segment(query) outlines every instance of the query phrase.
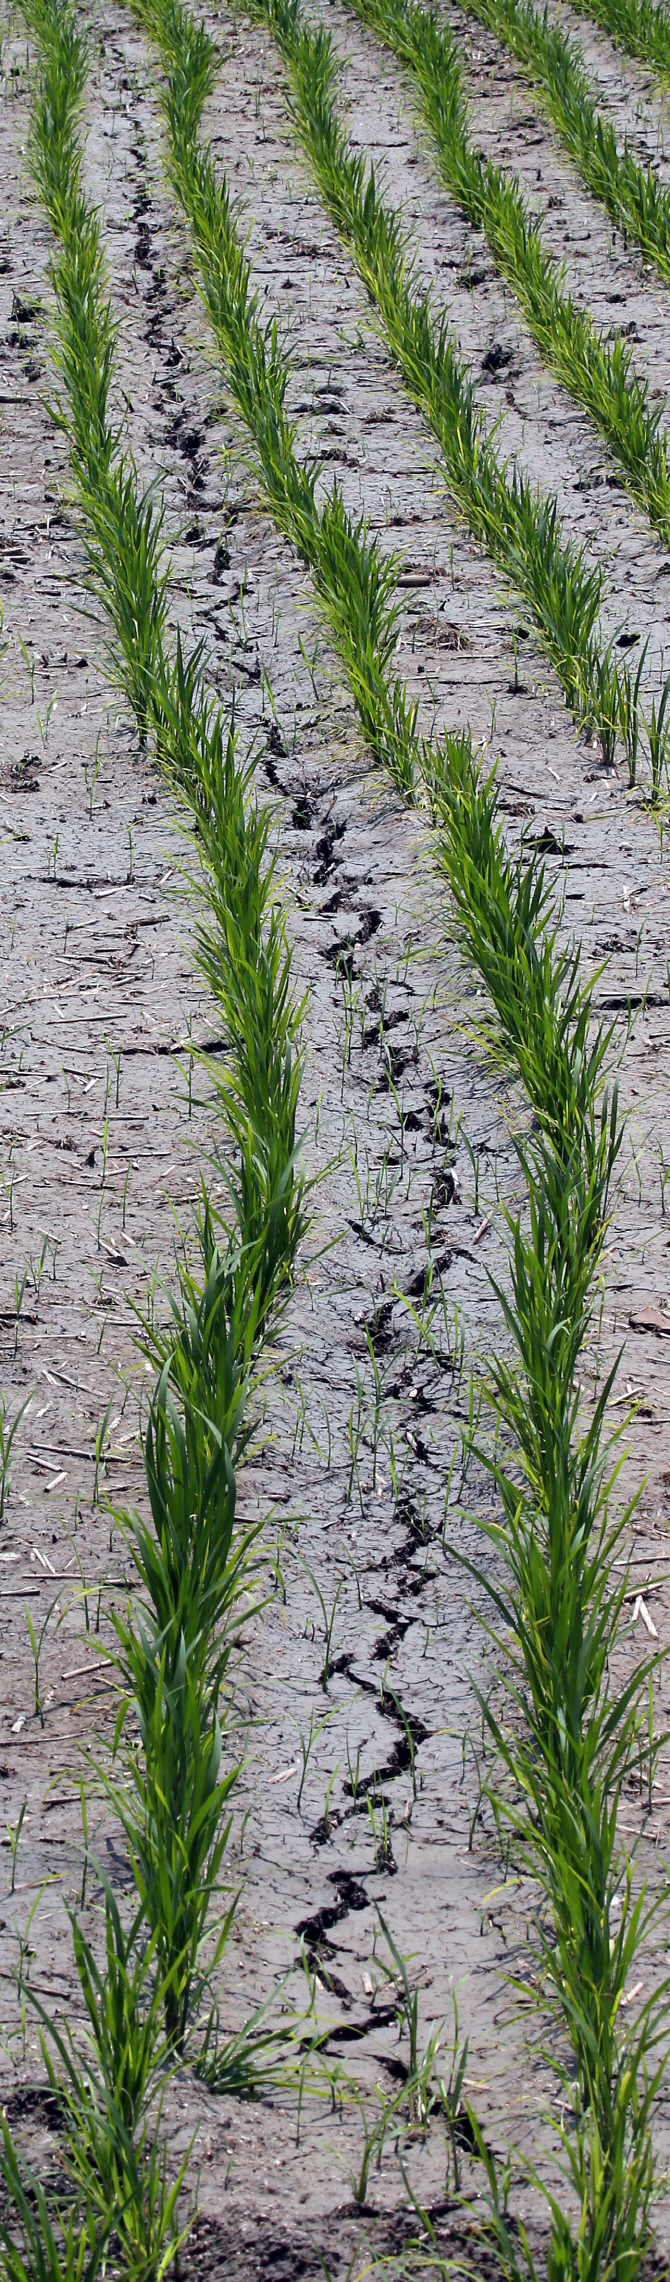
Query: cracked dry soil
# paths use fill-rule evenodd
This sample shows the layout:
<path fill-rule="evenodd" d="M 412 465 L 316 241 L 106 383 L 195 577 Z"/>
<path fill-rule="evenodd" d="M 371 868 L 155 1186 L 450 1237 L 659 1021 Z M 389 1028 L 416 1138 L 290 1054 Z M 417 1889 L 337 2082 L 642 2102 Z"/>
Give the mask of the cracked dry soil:
<path fill-rule="evenodd" d="M 345 2067 L 353 2093 L 339 2108 L 318 2090 L 275 2089 L 255 2103 L 218 2099 L 184 2070 L 166 2105 L 171 2160 L 187 2152 L 200 2213 L 183 2257 L 184 2276 L 282 2282 L 394 2257 L 420 2232 L 412 2195 L 429 2213 L 439 2251 L 458 2256 L 479 2203 L 479 2166 L 461 2149 L 466 2210 L 457 2208 L 441 2123 L 405 2139 L 402 2176 L 391 2133 L 361 2213 L 351 2195 L 362 2152 L 361 2101 L 391 2096 L 407 2060 L 379 1911 L 418 1981 L 423 2036 L 439 2021 L 469 2037 L 468 2088 L 492 2145 L 536 2151 L 547 2081 L 505 1978 L 524 1946 L 530 1897 L 504 1883 L 491 1817 L 478 1805 L 476 1697 L 488 1674 L 475 1590 L 465 1588 L 458 1552 L 482 1559 L 486 1480 L 460 1470 L 470 1373 L 503 1336 L 491 1278 L 506 1274 L 502 1210 L 519 1192 L 510 1128 L 515 1103 L 476 1052 L 477 998 L 457 956 L 427 834 L 362 756 L 350 707 L 313 622 L 304 574 L 261 515 L 205 330 L 186 245 L 165 196 L 153 63 L 122 7 L 90 12 L 102 48 L 87 99 L 86 185 L 104 213 L 112 298 L 120 320 L 119 398 L 142 479 L 159 478 L 167 505 L 174 618 L 207 642 L 213 681 L 236 694 L 241 739 L 257 746 L 259 792 L 272 802 L 298 990 L 308 990 L 303 1118 L 307 1170 L 318 1176 L 314 1228 L 264 1391 L 263 1433 L 239 1485 L 242 1514 L 262 1513 L 281 1585 L 246 1637 L 238 1706 L 249 1725 L 230 1867 L 242 1894 L 218 1989 L 223 2028 L 237 2029 L 263 1999 L 304 2009 L 310 1968 L 327 2065 Z M 14 1973 L 25 1940 L 35 1992 L 68 2014 L 78 2001 L 65 1903 L 80 1894 L 82 1755 L 113 1732 L 114 1691 L 104 1662 L 108 1594 L 125 1583 L 123 1547 L 110 1507 L 142 1501 L 141 1386 L 132 1310 L 171 1269 L 175 1211 L 187 1229 L 203 1156 L 223 1146 L 192 1044 L 216 1045 L 216 1024 L 189 954 L 189 902 L 178 891 L 184 832 L 154 768 L 137 751 L 107 675 L 103 629 L 87 606 L 61 442 L 48 417 L 48 240 L 25 173 L 29 94 L 16 41 L 3 97 L 0 182 L 6 226 L 0 263 L 1 569 L 5 632 L 0 805 L 3 834 L 0 1294 L 1 1385 L 10 1411 L 31 1396 L 14 1448 L 10 1497 L 0 1533 L 1 2100 L 30 2161 L 58 2185 L 58 2135 L 31 2020 L 22 2028 Z M 431 445 L 371 327 L 366 301 L 291 147 L 281 74 L 265 34 L 224 13 L 212 16 L 223 64 L 205 124 L 240 196 L 259 288 L 291 344 L 295 412 L 357 511 L 361 504 L 406 558 L 400 664 L 426 715 L 493 737 L 509 831 L 541 840 L 588 967 L 604 962 L 600 1001 L 627 1040 L 622 1081 L 631 1123 L 608 1251 L 603 1311 L 585 1365 L 585 1386 L 622 1349 L 616 1403 L 634 1403 L 621 1495 L 645 1482 L 630 1549 L 662 1642 L 668 1631 L 670 1240 L 664 1177 L 670 1024 L 667 857 L 644 805 L 575 733 L 530 639 L 512 676 L 514 606 L 450 509 Z M 400 74 L 357 27 L 327 10 L 351 66 L 352 127 L 380 161 L 495 412 L 505 392 L 504 444 L 559 491 L 566 527 L 606 559 L 611 617 L 668 644 L 665 563 L 577 412 L 544 373 L 485 251 L 432 180 Z M 491 41 L 455 13 L 473 75 L 478 133 L 524 160 L 594 313 L 619 295 L 660 386 L 669 385 L 670 303 L 607 234 L 558 153 L 507 60 L 489 74 Z M 668 1786 L 663 1768 L 652 1814 L 633 1792 L 626 1810 L 653 1879 L 664 1874 Z M 93 1796 L 88 1804 L 96 1856 L 122 1892 L 128 1875 L 117 1833 Z M 26 1609 L 40 1632 L 43 1727 L 36 1715 Z M 513 2207 L 541 2241 L 540 2213 L 515 2175 Z M 429 1345 L 417 1325 L 430 1266 L 437 1306 Z M 608 101 L 627 101 L 609 55 Z M 83 1918 L 96 1927 L 96 1886 L 89 1881 Z M 667 2157 L 667 2117 L 660 2097 L 657 2145 Z M 641 1627 L 622 1646 L 623 1659 L 641 1653 Z"/>

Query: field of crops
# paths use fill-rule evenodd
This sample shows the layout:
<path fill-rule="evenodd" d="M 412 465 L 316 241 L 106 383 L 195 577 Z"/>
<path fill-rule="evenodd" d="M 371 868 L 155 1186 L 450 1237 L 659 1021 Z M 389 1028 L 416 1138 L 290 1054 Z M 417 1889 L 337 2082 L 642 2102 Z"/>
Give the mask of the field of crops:
<path fill-rule="evenodd" d="M 650 0 L 468 0 L 468 8 L 392 0 L 260 0 L 203 11 L 191 0 L 21 0 L 0 26 L 0 318 L 2 987 L 0 1081 L 0 2281 L 318 2282 L 470 2273 L 517 2282 L 633 2282 L 666 2271 L 670 2004 L 670 1567 L 670 875 L 670 157 L 670 18 Z"/>

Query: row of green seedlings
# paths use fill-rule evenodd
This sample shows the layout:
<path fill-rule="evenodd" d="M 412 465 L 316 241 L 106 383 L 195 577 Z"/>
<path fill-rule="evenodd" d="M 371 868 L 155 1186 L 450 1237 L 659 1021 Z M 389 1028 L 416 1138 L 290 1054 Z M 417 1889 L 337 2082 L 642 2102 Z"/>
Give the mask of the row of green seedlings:
<path fill-rule="evenodd" d="M 237 2043 L 219 2053 L 211 1979 L 227 1941 L 236 1903 L 230 1887 L 221 1913 L 221 1880 L 231 1827 L 231 1794 L 240 1771 L 233 1684 L 240 1630 L 259 1588 L 258 1528 L 236 1524 L 236 1473 L 249 1441 L 249 1381 L 286 1296 L 308 1212 L 296 1145 L 301 1012 L 291 992 L 290 960 L 268 847 L 269 818 L 253 804 L 250 769 L 238 767 L 234 725 L 207 696 L 200 653 L 167 655 L 167 568 L 159 512 L 151 495 L 139 496 L 135 469 L 109 416 L 115 341 L 96 219 L 82 192 L 79 111 L 87 61 L 72 13 L 57 0 L 27 0 L 25 16 L 41 62 L 30 138 L 33 174 L 57 244 L 50 268 L 56 303 L 55 352 L 61 387 L 57 419 L 67 439 L 75 498 L 82 517 L 90 583 L 112 621 L 111 664 L 144 739 L 151 734 L 169 782 L 192 818 L 194 850 L 184 867 L 196 899 L 197 958 L 220 1010 L 227 1048 L 222 1066 L 206 1067 L 232 1146 L 226 1218 L 213 1212 L 204 1183 L 193 1269 L 184 1255 L 167 1330 L 143 1327 L 144 1350 L 159 1371 L 144 1446 L 150 1520 L 131 1513 L 117 1516 L 134 1565 L 137 1596 L 111 1609 L 120 1700 L 112 1760 L 98 1769 L 104 1792 L 125 1831 L 137 1905 L 128 1927 L 103 1879 L 106 1955 L 103 1972 L 73 1911 L 74 1954 L 87 2016 L 86 2032 L 62 2026 L 42 2010 L 42 2046 L 60 2106 L 76 2210 L 51 2214 L 43 2188 L 24 2176 L 5 2120 L 2 2166 L 12 2217 L 0 2230 L 2 2268 L 11 2281 L 48 2273 L 51 2282 L 95 2274 L 111 2248 L 125 2275 L 157 2282 L 174 2258 L 183 2170 L 170 2180 L 159 2125 L 169 2074 L 189 2056 L 215 2076 L 243 2067 Z"/>
<path fill-rule="evenodd" d="M 421 288 L 401 217 L 383 201 L 371 163 L 351 147 L 336 110 L 335 95 L 341 69 L 329 32 L 302 19 L 299 0 L 254 0 L 253 13 L 269 24 L 290 74 L 290 116 L 329 216 L 354 259 L 403 382 L 439 444 L 451 492 L 473 534 L 518 591 L 559 678 L 567 704 L 581 723 L 596 729 L 606 762 L 613 762 L 619 740 L 623 742 L 631 783 L 636 779 L 640 749 L 643 653 L 636 673 L 616 656 L 616 638 L 603 649 L 596 630 L 604 583 L 601 568 L 588 568 L 584 550 L 562 540 L 557 498 L 540 494 L 515 466 L 511 479 L 498 462 L 467 368 L 458 354 L 446 315 L 435 317 L 430 292 Z M 652 801 L 659 802 L 670 755 L 670 677 L 650 705 L 646 726 Z M 192 154 L 184 149 L 180 172 L 190 204 L 198 197 Z"/>
<path fill-rule="evenodd" d="M 499 1016 L 496 1040 L 516 1065 L 540 1126 L 541 1138 L 519 1146 L 528 1185 L 529 1236 L 520 1221 L 512 1226 L 512 1297 L 506 1317 L 528 1375 L 494 1370 L 490 1389 L 497 1416 L 505 1415 L 527 1470 L 527 1500 L 494 1457 L 508 1530 L 500 1534 L 518 1590 L 510 1607 L 536 1681 L 525 1702 L 531 1740 L 523 1753 L 534 1770 L 538 1736 L 551 1745 L 537 1761 L 537 1814 L 529 1810 L 527 1847 L 570 1960 L 565 2011 L 579 2073 L 574 2135 L 565 2141 L 594 2259 L 605 2241 L 631 2238 L 635 2266 L 644 2255 L 652 2172 L 644 2065 L 657 2029 L 651 2011 L 624 2035 L 617 2020 L 619 2001 L 644 1920 L 616 1851 L 616 1806 L 621 1783 L 634 1756 L 648 1670 L 638 1671 L 632 1690 L 604 1703 L 608 1654 L 617 1632 L 625 1588 L 612 1583 L 626 1518 L 609 1525 L 607 1461 L 601 1447 L 609 1385 L 603 1390 L 587 1434 L 578 1434 L 577 1373 L 606 1226 L 609 1192 L 621 1138 L 615 1099 L 608 1101 L 604 1077 L 612 1034 L 593 1027 L 596 980 L 580 983 L 578 952 L 561 952 L 549 916 L 549 891 L 540 861 L 509 863 L 496 819 L 494 782 L 482 779 L 467 740 L 444 739 L 441 767 L 434 751 L 428 787 L 465 939 Z M 185 47 L 183 11 L 170 7 L 171 57 L 164 25 L 162 54 L 171 78 L 166 107 L 178 102 L 184 118 L 195 49 L 206 81 L 209 58 L 195 29 Z M 550 1800 L 562 1768 L 563 1864 L 557 1860 Z M 552 2204 L 553 2233 L 564 2263 L 578 2254 L 567 2222 Z M 190 150 L 182 142 L 181 169 L 200 182 L 200 156 L 194 146 L 198 113 L 190 108 Z M 559 1908 L 565 1867 L 582 1898 L 582 1913 Z M 626 1897 L 612 1944 L 609 1917 L 623 1875 Z M 562 1614 L 548 1658 L 546 1608 Z M 557 1969 L 552 1986 L 557 2010 L 563 2006 L 563 1979 Z M 530 1639 L 544 1651 L 547 1669 L 534 1669 Z M 566 1721 L 571 1756 L 564 1766 L 559 1753 Z M 548 1931 L 544 1947 L 548 1973 L 554 1936 Z M 508 1755 L 513 1743 L 496 1725 Z M 518 1554 L 524 1545 L 529 1579 Z M 573 1793 L 575 1767 L 582 1785 Z"/>
<path fill-rule="evenodd" d="M 483 157 L 470 140 L 460 55 L 450 27 L 423 4 L 401 5 L 401 0 L 349 0 L 357 16 L 387 44 L 410 73 L 420 115 L 434 149 L 442 179 L 472 226 L 484 233 L 495 262 L 517 296 L 543 359 L 588 415 L 624 473 L 627 486 L 665 545 L 670 534 L 670 478 L 661 407 L 652 410 L 648 382 L 636 372 L 630 344 L 620 336 L 612 342 L 576 304 L 564 284 L 562 267 L 544 247 L 541 229 L 529 206 L 518 178 Z"/>
<path fill-rule="evenodd" d="M 230 1249 L 220 1251 L 205 1200 L 199 1223 L 201 1260 L 195 1273 L 181 1261 L 178 1297 L 172 1296 L 173 1322 L 163 1336 L 144 1326 L 144 1353 L 164 1358 L 149 1413 L 145 1457 L 150 1520 L 109 1507 L 133 1562 L 134 1584 L 129 1604 L 111 1606 L 119 1702 L 111 1763 L 93 1752 L 92 1778 L 125 1831 L 133 1900 L 122 1916 L 116 1896 L 88 1845 L 88 1816 L 84 1802 L 85 1867 L 79 1908 L 68 1908 L 84 2020 L 59 2019 L 26 1980 L 21 1992 L 37 2014 L 47 2078 L 58 2106 L 61 2167 L 69 2185 L 65 2204 L 54 2201 L 21 2161 L 4 2116 L 0 2171 L 10 2208 L 0 2224 L 0 2275 L 12 2282 L 79 2282 L 113 2259 L 113 2270 L 134 2282 L 163 2282 L 189 2227 L 179 2206 L 190 2154 L 170 2173 L 161 2125 L 166 2094 L 176 2072 L 189 2062 L 218 2090 L 250 2089 L 262 2060 L 262 2008 L 242 2033 L 221 2039 L 215 1978 L 234 1920 L 237 1897 L 225 1860 L 232 1824 L 231 1798 L 242 1767 L 234 1721 L 234 1684 L 240 1631 L 257 1602 L 261 1576 L 257 1526 L 236 1524 L 236 1474 L 252 1429 L 248 1405 L 255 1360 L 256 1292 L 245 1292 Z M 83 1928 L 80 1912 L 91 1872 L 105 1927 L 102 1963 Z"/>
<path fill-rule="evenodd" d="M 654 6 L 650 0 L 575 0 L 578 12 L 596 23 L 607 32 L 622 50 L 651 67 L 666 87 L 670 81 L 670 25 L 664 9 Z"/>
<path fill-rule="evenodd" d="M 555 2192 L 533 2175 L 549 2206 L 551 2282 L 587 2282 L 641 2273 L 649 2253 L 654 2166 L 650 2120 L 666 2055 L 657 2061 L 670 2010 L 667 1984 L 632 2017 L 626 2000 L 636 1958 L 656 1915 L 616 1834 L 621 1787 L 638 1768 L 654 1656 L 616 1682 L 627 1587 L 625 1544 L 631 1510 L 612 1511 L 620 1457 L 606 1417 L 617 1363 L 606 1375 L 588 1412 L 580 1392 L 585 1347 L 598 1306 L 601 1263 L 623 1135 L 614 1076 L 614 1031 L 597 1021 L 598 974 L 581 980 L 579 946 L 561 946 L 544 867 L 536 855 L 509 855 L 496 812 L 495 772 L 484 776 L 466 738 L 445 740 L 443 773 L 433 779 L 433 809 L 465 953 L 483 982 L 494 1013 L 481 1026 L 494 1062 L 518 1073 L 533 1119 L 515 1142 L 527 1192 L 523 1212 L 508 1215 L 510 1288 L 496 1288 L 510 1350 L 489 1366 L 484 1391 L 496 1431 L 474 1447 L 496 1490 L 501 1519 L 482 1525 L 494 1556 L 493 1568 L 472 1566 L 491 1613 L 486 1626 L 509 1701 L 506 1713 L 492 1693 L 478 1697 L 497 1762 L 487 1793 L 506 1848 L 522 1877 L 534 1877 L 539 1897 L 535 1944 L 524 1986 L 535 2013 L 543 1999 L 549 2026 L 545 2055 L 558 2091 L 559 2184 Z M 535 2280 L 537 2270 L 525 2231 L 506 2226 L 504 2187 L 473 2115 L 473 2131 L 488 2174 L 491 2219 L 505 2273 Z"/>
<path fill-rule="evenodd" d="M 579 47 L 558 22 L 549 20 L 546 10 L 538 14 L 530 0 L 464 0 L 468 10 L 512 52 L 532 86 L 534 97 L 546 110 L 562 144 L 592 195 L 603 205 L 612 222 L 657 270 L 666 283 L 670 280 L 670 193 L 658 180 L 651 167 L 642 168 L 626 143 L 620 152 L 614 128 L 599 109 Z"/>

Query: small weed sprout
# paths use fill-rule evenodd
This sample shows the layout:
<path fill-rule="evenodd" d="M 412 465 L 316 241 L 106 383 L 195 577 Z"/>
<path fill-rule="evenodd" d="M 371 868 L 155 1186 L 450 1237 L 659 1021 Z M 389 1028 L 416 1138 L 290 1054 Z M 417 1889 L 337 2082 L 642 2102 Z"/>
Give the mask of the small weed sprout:
<path fill-rule="evenodd" d="M 0 1393 L 0 1523 L 5 1519 L 7 1502 L 11 1483 L 11 1458 L 13 1446 L 20 1424 L 28 1409 L 33 1398 L 29 1394 L 11 1420 L 8 1420 L 5 1396 Z M 26 1280 L 25 1275 L 21 1295 L 21 1304 Z M 17 1306 L 17 1325 L 21 1306 Z"/>

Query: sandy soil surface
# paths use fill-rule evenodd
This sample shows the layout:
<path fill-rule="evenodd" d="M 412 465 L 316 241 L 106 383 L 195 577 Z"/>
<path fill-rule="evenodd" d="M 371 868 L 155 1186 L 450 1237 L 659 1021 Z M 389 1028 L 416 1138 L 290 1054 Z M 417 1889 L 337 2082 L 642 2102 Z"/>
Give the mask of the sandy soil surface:
<path fill-rule="evenodd" d="M 226 2031 L 270 1996 L 329 2027 L 324 2063 L 347 2071 L 347 2096 L 331 2104 L 323 2074 L 298 2103 L 295 2083 L 248 2104 L 218 2098 L 183 2071 L 167 2100 L 171 2154 L 191 2153 L 201 2213 L 183 2268 L 192 2277 L 345 2274 L 360 2239 L 385 2259 L 418 2231 L 407 2180 L 450 2253 L 463 2239 L 441 2123 L 396 2145 L 392 2130 L 362 2214 L 351 2195 L 377 2084 L 388 2098 L 408 2057 L 379 1911 L 419 1985 L 422 2038 L 439 2021 L 469 2037 L 468 2089 L 493 2145 L 535 2147 L 546 2079 L 505 1979 L 526 1938 L 527 1896 L 507 1891 L 488 1811 L 477 1814 L 480 1723 L 472 1683 L 487 1684 L 484 1640 L 453 1549 L 481 1556 L 486 1483 L 460 1464 L 470 1373 L 503 1336 L 489 1276 L 505 1276 L 502 1210 L 520 1191 L 509 1127 L 514 1106 L 477 1054 L 477 997 L 458 960 L 426 829 L 365 764 L 349 704 L 313 620 L 305 577 L 260 514 L 204 328 L 186 247 L 165 194 L 152 63 L 123 10 L 110 5 L 88 115 L 87 180 L 106 217 L 112 294 L 120 317 L 120 392 L 141 477 L 161 476 L 172 544 L 174 617 L 206 637 L 219 689 L 236 689 L 242 741 L 258 740 L 260 793 L 272 801 L 298 989 L 306 988 L 305 1162 L 319 1180 L 302 1274 L 275 1352 L 258 1446 L 240 1485 L 242 1512 L 263 1514 L 279 1587 L 247 1639 L 238 1708 L 251 1723 L 230 1868 L 242 1895 L 219 1992 Z M 7 232 L 0 268 L 2 572 L 5 630 L 1 808 L 4 839 L 0 1199 L 2 1386 L 9 1414 L 31 1395 L 16 1441 L 0 1550 L 1 1758 L 3 2103 L 30 2156 L 58 2174 L 58 2149 L 31 2018 L 22 2028 L 14 1980 L 21 1942 L 29 1942 L 34 1988 L 70 2013 L 77 1993 L 65 1906 L 81 1885 L 80 1775 L 87 1746 L 111 1735 L 114 1690 L 94 1651 L 108 1634 L 107 1595 L 125 1578 L 122 1542 L 106 1503 L 142 1501 L 141 1383 L 132 1312 L 171 1263 L 175 1209 L 187 1229 L 203 1153 L 223 1146 L 188 1041 L 216 1043 L 215 1021 L 189 957 L 189 903 L 175 893 L 185 841 L 156 772 L 137 752 L 106 675 L 103 628 L 88 614 L 62 447 L 48 416 L 47 237 L 26 180 L 27 87 L 4 101 L 0 177 Z M 431 718 L 493 738 L 509 830 L 542 841 L 588 966 L 607 960 L 599 991 L 627 1043 L 621 1080 L 631 1119 L 597 1334 L 585 1362 L 585 1387 L 623 1345 L 613 1422 L 635 1401 L 622 1494 L 644 1481 L 632 1557 L 662 1640 L 670 1612 L 664 1571 L 670 1503 L 667 1076 L 670 1045 L 668 859 L 644 804 L 575 734 L 547 668 L 524 639 L 515 689 L 511 645 L 518 612 L 452 513 L 434 450 L 373 333 L 364 297 L 290 146 L 281 73 L 265 35 L 223 14 L 215 20 L 224 56 L 206 125 L 240 197 L 259 286 L 290 342 L 303 435 L 406 559 L 400 664 Z M 559 492 L 566 528 L 608 563 L 608 618 L 667 642 L 666 564 L 571 403 L 543 373 L 486 253 L 439 190 L 417 139 L 401 74 L 359 30 L 330 8 L 326 17 L 351 61 L 352 128 L 382 162 L 501 431 L 501 446 Z M 656 386 L 667 387 L 670 306 L 581 196 L 522 87 L 476 27 L 455 15 L 471 70 L 477 139 L 527 172 L 594 315 L 609 324 L 616 293 Z M 641 1851 L 655 1878 L 665 1863 L 668 1783 L 662 1775 Z M 117 1833 L 91 1798 L 97 1857 L 123 1890 L 128 1875 Z M 433 1351 L 418 1342 L 417 1315 L 433 1263 Z M 43 1640 L 38 1719 L 26 1608 Z M 480 2178 L 464 2148 L 464 2185 L 476 2211 Z M 496 379 L 484 361 L 493 342 L 511 350 Z M 621 1655 L 640 1654 L 647 1640 L 639 1621 Z M 626 1827 L 638 1831 L 645 1803 L 631 1794 Z M 628 103 L 617 61 L 606 93 Z M 96 1928 L 96 1889 L 89 1880 L 84 1916 Z M 9 1842 L 26 1801 L 15 1865 Z M 538 2217 L 522 2188 L 513 2208 Z"/>

